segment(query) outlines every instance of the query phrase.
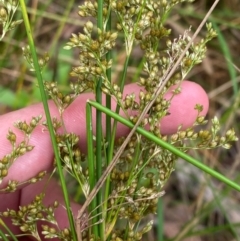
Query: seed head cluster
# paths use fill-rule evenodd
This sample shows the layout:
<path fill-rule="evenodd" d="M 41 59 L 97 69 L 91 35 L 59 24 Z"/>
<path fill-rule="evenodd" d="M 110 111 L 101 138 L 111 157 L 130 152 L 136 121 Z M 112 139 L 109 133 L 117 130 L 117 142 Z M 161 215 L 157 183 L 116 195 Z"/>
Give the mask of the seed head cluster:
<path fill-rule="evenodd" d="M 15 123 L 15 127 L 23 133 L 23 140 L 19 141 L 18 139 L 17 141 L 17 135 L 11 130 L 8 131 L 7 138 L 9 141 L 12 147 L 12 149 L 11 153 L 7 154 L 3 157 L 0 160 L 0 184 L 1 184 L 4 178 L 8 175 L 8 171 L 9 169 L 16 160 L 21 156 L 22 156 L 28 152 L 32 151 L 34 148 L 29 142 L 31 137 L 31 135 L 34 130 L 39 124 L 41 120 L 42 116 L 37 116 L 39 117 L 33 117 L 29 123 L 25 121 L 19 121 Z M 0 189 L 0 192 L 12 192 L 16 190 L 18 186 L 23 184 L 25 183 L 18 183 L 18 182 L 14 180 L 10 180 L 8 183 L 7 187 Z M 40 174 L 33 179 L 35 180 L 41 180 L 43 176 L 44 175 Z M 28 182 L 33 182 L 33 180 L 29 180 Z"/>
<path fill-rule="evenodd" d="M 167 74 L 191 39 L 189 35 L 190 29 L 175 39 L 171 39 L 171 30 L 165 26 L 165 21 L 171 9 L 177 4 L 184 2 L 193 2 L 190 0 L 119 0 L 104 0 L 103 5 L 103 29 L 97 28 L 95 22 L 98 12 L 98 1 L 85 1 L 79 8 L 79 16 L 88 18 L 80 33 L 73 33 L 64 49 L 77 49 L 79 56 L 70 74 L 76 80 L 70 83 L 71 93 L 66 94 L 61 91 L 56 82 L 44 82 L 45 90 L 57 106 L 61 119 L 53 118 L 52 121 L 58 149 L 62 163 L 67 173 L 75 178 L 84 197 L 87 198 L 90 192 L 90 177 L 87 163 L 88 158 L 78 147 L 80 137 L 74 133 L 66 133 L 62 116 L 64 111 L 74 100 L 78 95 L 86 91 L 91 91 L 95 92 L 100 80 L 102 84 L 101 88 L 103 93 L 115 99 L 119 107 L 133 124 L 137 123 L 142 112 L 149 103 L 154 98 L 156 90 L 162 83 L 163 78 Z M 163 189 L 175 167 L 177 156 L 139 134 L 134 134 L 119 159 L 109 176 L 109 189 L 101 188 L 106 198 L 102 204 L 105 208 L 101 214 L 104 219 L 97 219 L 97 213 L 88 213 L 88 219 L 84 221 L 81 232 L 82 241 L 95 241 L 100 240 L 93 228 L 104 222 L 104 233 L 106 240 L 115 241 L 135 241 L 142 240 L 143 234 L 149 231 L 153 225 L 153 221 L 143 222 L 148 215 L 156 213 L 158 200 L 164 193 Z M 161 119 L 168 115 L 172 99 L 181 92 L 181 87 L 175 88 L 170 99 L 166 99 L 165 95 L 173 85 L 178 86 L 194 66 L 202 61 L 205 55 L 207 42 L 217 35 L 209 22 L 206 26 L 206 36 L 198 42 L 192 44 L 175 72 L 163 89 L 142 121 L 140 126 L 148 129 L 151 133 L 185 152 L 191 149 L 211 149 L 217 147 L 230 148 L 232 142 L 238 140 L 233 129 L 228 130 L 225 135 L 220 136 L 220 125 L 216 116 L 212 121 L 212 126 L 209 131 L 202 128 L 207 122 L 201 114 L 203 107 L 198 104 L 195 108 L 198 113 L 196 120 L 193 126 L 185 130 L 179 127 L 175 134 L 166 136 L 162 135 L 160 123 Z M 43 204 L 44 194 L 40 194 L 28 205 L 19 207 L 19 210 L 5 210 L 0 216 L 11 218 L 14 225 L 19 226 L 22 232 L 40 240 L 39 231 L 47 238 L 57 238 L 61 240 L 73 240 L 72 232 L 67 228 L 59 229 L 53 212 L 58 206 L 58 200 L 46 208 Z M 114 61 L 107 56 L 112 51 L 118 50 L 119 45 L 124 46 L 128 65 L 130 61 L 132 52 L 136 47 L 143 55 L 142 71 L 136 81 L 141 87 L 141 91 L 137 94 L 133 92 L 123 96 L 123 85 L 126 79 L 122 79 L 120 84 L 112 83 L 107 72 L 113 68 Z M 11 129 L 6 136 L 12 146 L 12 152 L 4 156 L 0 161 L 0 183 L 8 174 L 8 170 L 17 158 L 34 149 L 29 143 L 32 132 L 40 124 L 41 116 L 33 117 L 30 123 L 19 121 L 14 126 L 24 134 L 24 139 L 19 142 L 15 133 Z M 0 9 L 0 22 L 4 27 L 7 22 L 9 11 L 4 3 L 9 1 L 0 1 L 4 4 Z M 14 192 L 22 183 L 10 179 L 6 188 L 0 190 L 6 192 Z M 102 142 L 103 170 L 107 165 L 106 148 L 111 148 L 109 143 L 104 138 Z M 34 72 L 32 56 L 29 47 L 24 47 L 22 52 Z M 113 149 L 113 155 L 118 151 L 124 140 L 124 136 L 116 140 Z M 46 54 L 38 60 L 42 71 L 50 57 Z M 42 179 L 47 172 L 43 171 L 27 182 L 34 183 Z M 112 29 L 107 28 L 107 22 L 110 16 L 114 19 Z M 40 221 L 46 222 L 39 230 L 36 224 Z M 127 67 L 123 66 L 123 71 L 127 76 Z M 43 127 L 48 128 L 47 122 L 42 122 Z M 12 6 L 17 5 L 12 1 Z"/>
<path fill-rule="evenodd" d="M 5 37 L 6 33 L 14 29 L 24 21 L 20 19 L 18 20 L 13 20 L 17 9 L 19 4 L 19 1 L 17 0 L 1 0 L 0 3 L 0 22 L 1 28 L 0 41 Z"/>

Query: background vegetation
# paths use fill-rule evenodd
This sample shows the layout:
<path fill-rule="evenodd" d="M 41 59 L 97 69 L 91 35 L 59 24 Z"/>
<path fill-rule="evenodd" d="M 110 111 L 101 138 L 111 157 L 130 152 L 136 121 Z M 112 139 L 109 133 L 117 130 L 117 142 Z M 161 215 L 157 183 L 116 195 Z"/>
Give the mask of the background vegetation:
<path fill-rule="evenodd" d="M 176 170 L 165 187 L 166 193 L 162 200 L 164 216 L 163 224 L 156 223 L 164 228 L 166 240 L 206 241 L 215 240 L 240 240 L 240 214 L 239 205 L 240 193 L 232 190 L 214 180 L 186 162 L 179 160 Z M 218 37 L 208 44 L 207 58 L 189 74 L 188 79 L 197 82 L 207 91 L 210 101 L 210 108 L 207 120 L 218 116 L 223 127 L 223 131 L 233 127 L 239 137 L 239 109 L 240 95 L 239 91 L 240 71 L 240 7 L 239 0 L 221 0 L 210 19 L 218 33 Z M 77 52 L 62 49 L 72 34 L 79 32 L 82 28 L 84 21 L 77 14 L 81 1 L 49 0 L 33 0 L 28 2 L 28 10 L 34 33 L 34 37 L 39 54 L 49 53 L 50 60 L 43 73 L 43 79 L 48 80 L 54 80 L 59 83 L 63 91 L 68 91 L 69 73 L 77 58 Z M 23 23 L 8 34 L 0 44 L 0 115 L 40 101 L 39 89 L 37 88 L 34 74 L 30 72 L 27 64 L 22 55 L 22 47 L 26 45 L 27 41 Z M 230 150 L 218 149 L 211 151 L 192 151 L 191 154 L 204 163 L 222 173 L 227 177 L 239 183 L 240 177 L 239 173 L 240 167 L 239 150 L 240 146 L 237 141 Z M 174 28 L 173 37 L 183 33 L 191 24 L 193 31 L 197 28 L 213 1 L 205 0 L 198 0 L 191 4 L 180 5 L 176 7 L 167 21 L 168 25 Z M 113 73 L 113 81 L 117 81 L 118 76 L 122 68 L 125 55 L 125 50 L 122 54 L 114 55 L 114 59 L 118 64 Z M 131 61 L 132 65 L 141 61 L 141 55 L 136 48 L 134 57 Z M 133 80 L 137 69 L 130 67 L 129 82 Z M 147 235 L 146 240 L 155 240 L 155 229 Z"/>

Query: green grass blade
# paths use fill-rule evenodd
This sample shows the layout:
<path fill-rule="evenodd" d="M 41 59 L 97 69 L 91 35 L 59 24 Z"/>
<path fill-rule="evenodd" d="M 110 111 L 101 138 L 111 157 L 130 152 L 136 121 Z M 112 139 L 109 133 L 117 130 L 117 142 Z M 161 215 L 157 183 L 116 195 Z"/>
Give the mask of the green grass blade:
<path fill-rule="evenodd" d="M 1 218 L 0 219 L 0 226 L 3 226 L 9 234 L 9 236 L 10 236 L 12 240 L 17 241 L 17 238 L 16 237 L 7 226 L 6 224 L 5 226 L 5 224 Z M 9 240 L 0 228 L 0 237 L 4 238 L 2 239 L 5 240 L 9 241 Z"/>
<path fill-rule="evenodd" d="M 98 110 L 96 110 L 96 160 L 95 158 L 96 164 L 96 170 L 95 168 L 96 176 L 96 180 L 99 180 L 102 174 L 102 161 L 103 163 L 102 156 L 102 112 Z M 104 240 L 104 229 L 102 219 L 102 205 L 101 205 L 103 200 L 102 193 L 103 195 L 102 191 L 101 191 L 97 193 L 96 197 L 98 210 L 98 214 L 101 214 L 97 216 L 98 222 L 99 224 L 97 225 L 98 229 L 98 233 L 96 234 L 95 238 L 100 237 L 101 240 Z M 97 25 L 98 29 L 103 30 L 103 0 L 98 0 L 97 3 L 98 3 L 97 16 Z M 101 104 L 102 104 L 102 78 L 97 79 L 96 94 L 96 101 Z"/>
<path fill-rule="evenodd" d="M 86 125 L 87 131 L 87 145 L 88 161 L 89 181 L 90 186 L 90 190 L 91 190 L 95 187 L 97 180 L 96 181 L 95 169 L 95 165 L 94 150 L 93 141 L 92 122 L 92 109 L 90 105 L 88 103 L 86 106 L 86 115 L 87 127 Z M 92 226 L 94 235 L 95 234 L 96 236 L 98 233 L 97 225 L 93 225 L 98 221 L 97 216 L 97 199 L 94 198 L 89 207 L 88 211 L 93 217 L 91 221 L 93 226 Z"/>
<path fill-rule="evenodd" d="M 106 115 L 106 128 L 105 126 L 106 132 L 106 141 L 107 145 L 106 150 L 106 166 L 107 164 L 108 166 L 112 159 L 113 151 L 110 147 L 110 144 L 112 140 L 112 134 L 111 136 L 112 131 L 111 118 L 109 115 Z M 106 220 L 108 219 L 107 214 L 108 203 L 107 201 L 111 192 L 111 187 L 110 176 L 109 176 L 106 181 L 106 183 L 104 195 L 103 214 L 103 219 Z M 111 79 L 112 77 L 112 68 L 110 68 L 106 70 L 106 75 L 109 82 L 111 85 L 112 81 Z M 111 109 L 111 95 L 106 95 L 106 108 Z M 107 22 L 106 30 L 109 31 L 111 31 L 111 13 L 110 8 L 109 16 Z M 111 50 L 107 53 L 106 57 L 106 61 L 109 62 L 112 58 L 112 52 Z M 105 224 L 106 224 L 106 222 L 105 220 Z"/>
<path fill-rule="evenodd" d="M 238 191 L 240 191 L 240 186 L 236 183 L 227 178 L 221 174 L 205 165 L 192 157 L 181 151 L 172 145 L 158 138 L 151 133 L 147 131 L 140 127 L 137 127 L 136 132 L 142 135 L 153 142 L 162 147 L 168 150 L 174 154 L 190 163 L 203 171 L 207 173 L 229 186 Z M 89 100 L 89 104 L 100 110 L 106 114 L 110 115 L 113 118 L 125 125 L 131 128 L 135 125 L 131 122 L 125 119 L 111 110 L 107 109 L 103 106 L 98 104 L 97 102 Z"/>
<path fill-rule="evenodd" d="M 3 239 L 5 241 L 9 241 L 3 232 L 0 230 L 0 235 L 1 239 Z"/>
<path fill-rule="evenodd" d="M 157 233 L 158 241 L 162 241 L 164 240 L 163 237 L 164 229 L 163 231 L 164 227 L 164 215 L 163 202 L 162 198 L 159 198 L 157 206 Z"/>
<path fill-rule="evenodd" d="M 216 30 L 218 39 L 220 44 L 220 47 L 222 51 L 225 58 L 226 58 L 228 69 L 232 84 L 235 97 L 238 93 L 238 84 L 236 80 L 237 80 L 237 73 L 234 67 L 231 55 L 230 50 L 226 41 L 223 34 L 221 32 L 217 24 L 213 21 L 212 23 L 215 30 Z"/>
<path fill-rule="evenodd" d="M 25 3 L 24 0 L 20 0 L 20 4 L 22 12 L 24 22 L 27 34 L 30 49 L 32 56 L 35 72 L 38 82 L 43 104 L 46 117 L 52 144 L 56 160 L 57 167 L 63 192 L 66 207 L 71 230 L 73 237 L 73 241 L 77 241 L 77 237 L 75 229 L 74 222 L 71 210 L 70 203 L 69 199 L 66 185 L 62 170 L 61 162 L 60 157 L 58 151 L 56 139 L 54 133 L 54 129 L 52 123 L 49 109 L 48 105 L 47 96 L 45 92 L 41 73 L 40 67 L 38 63 L 38 59 L 34 42 L 31 31 L 31 29 L 29 21 Z"/>

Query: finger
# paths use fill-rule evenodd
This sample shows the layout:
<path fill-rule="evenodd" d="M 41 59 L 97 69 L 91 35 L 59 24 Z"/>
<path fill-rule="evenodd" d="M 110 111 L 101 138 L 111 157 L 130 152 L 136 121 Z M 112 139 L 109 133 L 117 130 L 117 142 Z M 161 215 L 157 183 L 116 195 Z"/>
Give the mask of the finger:
<path fill-rule="evenodd" d="M 20 182 L 27 180 L 37 175 L 40 171 L 52 169 L 53 154 L 52 147 L 48 131 L 42 126 L 38 126 L 31 135 L 30 144 L 35 146 L 33 150 L 18 158 L 18 159 L 11 167 L 7 176 L 0 187 L 5 186 L 8 181 L 12 179 L 17 180 Z M 191 82 L 187 81 L 182 83 L 182 92 L 174 97 L 170 110 L 170 115 L 164 118 L 161 123 L 161 130 L 163 134 L 169 134 L 175 131 L 180 124 L 185 128 L 190 125 L 196 120 L 197 112 L 193 107 L 198 103 L 204 105 L 204 115 L 207 111 L 208 107 L 208 99 L 204 90 L 198 85 Z M 95 96 L 90 93 L 85 94 L 81 94 L 65 111 L 63 115 L 65 125 L 67 132 L 73 132 L 80 136 L 80 146 L 82 150 L 86 147 L 86 117 L 85 108 L 87 99 L 91 99 Z M 19 141 L 23 138 L 23 134 L 20 131 L 13 127 L 13 123 L 19 120 L 25 120 L 28 122 L 34 116 L 40 115 L 44 116 L 42 104 L 38 104 L 13 112 L 9 113 L 0 117 L 0 131 L 1 135 L 0 139 L 1 143 L 0 150 L 0 158 L 11 151 L 11 145 L 6 139 L 6 135 L 9 128 L 16 132 Z M 139 91 L 143 88 L 135 84 L 132 84 L 125 87 L 124 94 L 140 92 Z M 59 118 L 59 114 L 57 108 L 51 100 L 49 104 L 51 116 Z M 129 129 L 122 125 L 117 129 L 118 135 L 124 136 L 128 133 Z M 114 110 L 117 102 L 113 101 L 112 108 Z M 165 96 L 168 98 L 170 93 Z"/>
<path fill-rule="evenodd" d="M 168 111 L 170 114 L 164 117 L 160 124 L 161 133 L 165 135 L 176 133 L 179 126 L 182 126 L 182 131 L 193 125 L 196 120 L 198 113 L 198 111 L 194 109 L 197 103 L 203 105 L 203 110 L 200 115 L 204 116 L 208 113 L 209 101 L 208 97 L 206 93 L 201 86 L 193 82 L 187 81 L 183 81 L 181 85 L 181 93 L 174 96 L 174 97 L 171 101 L 171 105 Z M 172 91 L 180 86 L 172 86 L 168 92 L 165 96 L 166 99 L 170 99 L 172 96 Z"/>

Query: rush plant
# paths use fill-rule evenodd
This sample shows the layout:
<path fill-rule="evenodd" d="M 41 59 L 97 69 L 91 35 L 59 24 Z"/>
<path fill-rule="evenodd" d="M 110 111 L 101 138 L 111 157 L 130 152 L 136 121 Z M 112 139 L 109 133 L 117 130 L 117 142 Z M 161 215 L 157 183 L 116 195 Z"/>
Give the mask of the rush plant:
<path fill-rule="evenodd" d="M 40 240 L 40 232 L 46 238 L 56 238 L 60 240 L 97 241 L 142 240 L 143 235 L 152 228 L 153 220 L 143 222 L 149 214 L 156 214 L 158 201 L 164 193 L 164 186 L 174 169 L 175 163 L 179 156 L 239 191 L 240 187 L 223 176 L 186 154 L 189 149 L 210 149 L 218 147 L 229 148 L 237 138 L 233 129 L 228 130 L 224 136 L 219 135 L 220 125 L 216 116 L 212 121 L 212 126 L 208 131 L 203 127 L 207 122 L 202 114 L 203 107 L 198 103 L 195 107 L 197 115 L 194 125 L 186 130 L 179 126 L 175 134 L 163 135 L 159 124 L 163 118 L 167 116 L 171 102 L 181 91 L 181 84 L 193 67 L 202 62 L 206 52 L 206 44 L 217 35 L 211 23 L 207 23 L 205 37 L 198 41 L 193 40 L 202 27 L 191 37 L 191 27 L 176 39 L 171 38 L 171 29 L 165 26 L 166 19 L 176 4 L 193 1 L 176 0 L 172 1 L 138 0 L 85 1 L 78 9 L 79 17 L 88 19 L 80 33 L 73 33 L 64 49 L 77 49 L 79 57 L 70 74 L 76 79 L 70 84 L 71 92 L 66 94 L 62 92 L 57 83 L 42 80 L 42 72 L 49 59 L 47 54 L 42 57 L 37 57 L 24 0 L 19 0 L 29 42 L 23 49 L 23 54 L 30 67 L 36 74 L 44 106 L 47 121 L 41 122 L 42 116 L 33 117 L 30 123 L 17 120 L 15 126 L 24 134 L 24 141 L 16 145 L 16 134 L 10 129 L 7 138 L 12 146 L 12 152 L 0 159 L 0 181 L 4 180 L 12 164 L 20 157 L 34 148 L 28 144 L 32 133 L 37 125 L 43 125 L 49 130 L 55 155 L 55 166 L 63 189 L 66 210 L 68 214 L 70 227 L 60 230 L 54 216 L 54 211 L 59 204 L 57 199 L 51 206 L 45 207 L 42 202 L 45 193 L 40 194 L 28 205 L 19 207 L 19 210 L 5 210 L 0 216 L 11 217 L 13 224 L 19 226 L 22 232 Z M 59 132 L 60 127 L 64 131 L 63 113 L 79 95 L 89 90 L 95 94 L 95 100 L 89 100 L 86 105 L 87 153 L 83 153 L 78 146 L 79 138 L 75 133 Z M 134 93 L 123 95 L 124 86 L 128 79 L 128 72 L 134 48 L 139 48 L 143 55 L 136 81 L 142 88 L 138 95 Z M 75 179 L 85 202 L 77 217 L 73 218 L 64 175 L 65 172 Z M 121 49 L 125 49 L 125 59 L 118 83 L 113 82 L 111 76 L 115 66 L 113 55 Z M 9 9 L 18 5 L 17 1 L 1 1 L 4 6 L 0 9 L 1 25 L 13 27 L 13 23 L 6 25 L 12 18 Z M 132 129 L 128 137 L 115 138 L 118 121 Z M 60 119 L 51 118 L 48 107 L 48 96 L 53 100 L 59 111 Z M 0 192 L 13 192 L 22 184 L 12 180 Z M 42 179 L 47 172 L 43 171 L 27 182 L 34 183 Z M 1 231 L 2 238 L 15 237 L 10 230 L 6 228 L 6 233 Z M 96 127 L 92 120 L 92 110 L 96 111 Z M 40 230 L 37 225 L 39 221 L 45 221 Z M 117 103 L 116 110 L 111 110 L 113 101 Z M 166 93 L 172 90 L 170 98 L 166 99 Z M 105 134 L 102 129 L 103 124 L 107 126 Z M 124 113 L 125 118 L 119 115 L 120 111 Z M 101 119 L 106 114 L 106 123 Z M 207 15 L 202 24 L 206 23 Z"/>

